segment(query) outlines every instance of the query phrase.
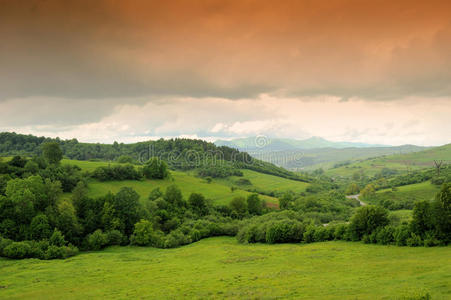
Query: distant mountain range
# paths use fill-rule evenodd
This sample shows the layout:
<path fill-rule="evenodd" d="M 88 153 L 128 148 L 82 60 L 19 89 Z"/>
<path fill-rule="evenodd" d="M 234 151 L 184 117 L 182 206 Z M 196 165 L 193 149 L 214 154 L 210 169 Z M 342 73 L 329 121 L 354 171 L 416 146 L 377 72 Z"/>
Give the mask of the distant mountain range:
<path fill-rule="evenodd" d="M 337 142 L 329 141 L 320 137 L 313 137 L 303 140 L 276 138 L 268 138 L 261 136 L 235 139 L 229 141 L 221 140 L 216 141 L 215 144 L 219 146 L 226 146 L 247 152 L 252 156 L 261 160 L 266 161 L 293 171 L 297 171 L 322 167 L 328 168 L 332 167 L 335 163 L 385 155 L 400 154 L 421 151 L 429 148 L 413 145 L 391 146 L 386 145 L 346 142 Z"/>
<path fill-rule="evenodd" d="M 239 149 L 241 151 L 250 151 L 261 150 L 265 152 L 270 151 L 304 150 L 311 149 L 330 148 L 341 149 L 354 147 L 357 148 L 380 147 L 391 147 L 387 145 L 373 144 L 346 142 L 333 142 L 320 137 L 313 137 L 302 140 L 283 138 L 270 138 L 263 136 L 254 136 L 256 137 L 241 138 L 230 140 L 218 140 L 214 143 L 219 146 L 226 146 Z"/>

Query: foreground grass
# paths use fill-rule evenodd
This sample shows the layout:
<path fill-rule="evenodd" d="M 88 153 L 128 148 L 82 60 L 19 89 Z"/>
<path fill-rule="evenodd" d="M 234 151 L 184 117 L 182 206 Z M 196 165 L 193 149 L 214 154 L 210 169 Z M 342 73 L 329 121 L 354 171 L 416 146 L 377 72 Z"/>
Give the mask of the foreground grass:
<path fill-rule="evenodd" d="M 372 245 L 346 242 L 331 242 L 310 244 L 254 245 L 241 245 L 233 238 L 220 237 L 208 239 L 176 249 L 163 249 L 128 247 L 113 247 L 100 252 L 84 253 L 66 260 L 42 261 L 31 259 L 19 261 L 0 259 L 0 298 L 20 299 L 63 298 L 67 299 L 112 298 L 258 298 L 355 299 L 393 299 L 429 292 L 433 299 L 449 299 L 451 295 L 451 247 L 423 248 L 414 248 Z"/>

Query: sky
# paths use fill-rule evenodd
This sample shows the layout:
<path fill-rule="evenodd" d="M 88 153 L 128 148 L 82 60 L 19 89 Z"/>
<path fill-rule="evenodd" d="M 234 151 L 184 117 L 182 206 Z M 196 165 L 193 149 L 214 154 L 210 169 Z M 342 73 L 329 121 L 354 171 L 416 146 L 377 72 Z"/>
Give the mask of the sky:
<path fill-rule="evenodd" d="M 407 144 L 438 145 L 451 143 L 451 1 L 321 0 L 160 1 L 142 0 L 116 1 L 0 0 L 0 130 L 55 137 L 72 138 L 88 142 L 132 142 L 165 137 L 186 137 L 210 140 L 260 135 L 302 139 L 317 135 L 330 140 L 395 145 Z"/>

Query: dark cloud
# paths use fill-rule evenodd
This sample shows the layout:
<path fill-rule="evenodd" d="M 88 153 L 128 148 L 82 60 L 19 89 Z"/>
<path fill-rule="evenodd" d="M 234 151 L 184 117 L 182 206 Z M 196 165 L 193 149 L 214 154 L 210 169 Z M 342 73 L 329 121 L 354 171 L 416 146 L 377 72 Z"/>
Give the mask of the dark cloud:
<path fill-rule="evenodd" d="M 392 99 L 414 96 L 442 97 L 451 95 L 451 25 L 451 2 L 436 0 L 420 2 L 404 1 L 359 1 L 355 0 L 303 1 L 219 1 L 196 2 L 188 1 L 64 1 L 50 0 L 18 1 L 0 0 L 0 101 L 11 98 L 41 96 L 76 99 L 129 98 L 147 95 L 179 95 L 197 97 L 213 97 L 236 98 L 253 97 L 261 93 L 309 96 L 323 94 L 335 95 L 343 98 Z"/>

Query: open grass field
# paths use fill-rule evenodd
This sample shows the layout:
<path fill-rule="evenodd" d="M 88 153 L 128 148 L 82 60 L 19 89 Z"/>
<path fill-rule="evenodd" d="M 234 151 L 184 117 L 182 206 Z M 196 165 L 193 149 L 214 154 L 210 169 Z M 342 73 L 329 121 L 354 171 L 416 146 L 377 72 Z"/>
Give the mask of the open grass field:
<path fill-rule="evenodd" d="M 266 191 L 270 191 L 281 192 L 292 191 L 297 193 L 300 192 L 304 192 L 309 185 L 309 183 L 302 182 L 288 179 L 271 175 L 260 173 L 250 170 L 242 170 L 243 174 L 243 177 L 238 177 L 234 176 L 222 181 L 230 185 L 236 186 L 235 182 L 241 178 L 245 178 L 250 180 L 253 186 L 249 186 L 250 188 L 254 187 Z"/>
<path fill-rule="evenodd" d="M 101 182 L 96 180 L 89 181 L 89 195 L 93 197 L 102 196 L 109 192 L 117 193 L 121 187 L 131 187 L 139 193 L 142 200 L 146 199 L 151 191 L 155 188 L 159 187 L 163 192 L 169 185 L 176 184 L 181 190 L 186 199 L 192 192 L 201 193 L 206 197 L 210 199 L 216 204 L 228 204 L 230 200 L 237 196 L 247 197 L 251 193 L 241 189 L 230 190 L 232 185 L 230 181 L 219 179 L 213 179 L 210 184 L 204 179 L 197 177 L 191 172 L 171 171 L 171 178 L 163 180 L 151 180 L 133 181 L 135 180 Z M 308 184 L 287 179 L 246 170 L 242 171 L 255 181 L 254 187 L 265 190 L 270 181 L 280 184 L 284 188 L 288 189 L 297 186 L 301 189 Z M 106 162 L 99 162 L 68 160 L 63 160 L 63 163 L 76 164 L 84 171 L 92 171 L 101 166 L 106 166 L 112 163 Z M 264 195 L 259 196 L 268 203 L 279 203 L 276 198 Z"/>
<path fill-rule="evenodd" d="M 451 144 L 450 144 L 439 147 L 437 147 L 422 151 L 402 154 L 398 154 L 378 157 L 376 158 L 363 160 L 344 166 L 337 168 L 329 169 L 325 172 L 331 176 L 336 176 L 351 177 L 356 172 L 361 172 L 368 176 L 372 176 L 379 172 L 384 168 L 396 169 L 403 172 L 433 167 L 433 160 L 442 160 L 446 162 L 451 162 Z"/>
<path fill-rule="evenodd" d="M 413 202 L 425 200 L 432 200 L 440 190 L 440 186 L 434 185 L 430 183 L 430 181 L 414 184 L 399 187 L 394 191 L 388 189 L 380 190 L 376 192 L 376 196 L 378 200 L 385 199 L 390 199 L 394 201 L 409 201 Z M 371 204 L 371 199 L 367 201 Z"/>
<path fill-rule="evenodd" d="M 238 244 L 234 238 L 219 237 L 207 239 L 181 248 L 169 249 L 126 247 L 114 247 L 98 252 L 84 253 L 66 260 L 41 261 L 36 259 L 18 260 L 0 259 L 0 299 L 44 299 L 135 298 L 171 299 L 178 298 L 194 299 L 198 298 L 265 299 L 287 298 L 300 299 L 408 299 L 401 297 L 422 295 L 429 293 L 433 299 L 451 299 L 451 247 L 419 248 L 372 245 L 347 242 L 330 242 L 310 244 L 288 244 L 268 245 L 264 244 L 244 245 Z"/>
<path fill-rule="evenodd" d="M 188 198 L 190 194 L 194 192 L 203 194 L 206 197 L 210 199 L 216 204 L 228 204 L 230 200 L 237 196 L 242 196 L 247 197 L 250 193 L 243 190 L 237 189 L 232 192 L 229 186 L 218 183 L 214 180 L 209 184 L 205 179 L 195 177 L 185 172 L 171 171 L 171 179 L 159 180 L 149 180 L 135 181 L 131 180 L 123 181 L 113 181 L 103 182 L 92 180 L 89 184 L 89 195 L 95 197 L 104 195 L 110 191 L 114 193 L 118 192 L 121 187 L 131 187 L 139 193 L 142 200 L 147 198 L 149 194 L 154 188 L 159 187 L 163 191 L 170 185 L 175 184 L 180 188 L 184 197 Z M 268 202 L 274 203 L 278 203 L 278 199 L 260 194 L 260 198 Z"/>

